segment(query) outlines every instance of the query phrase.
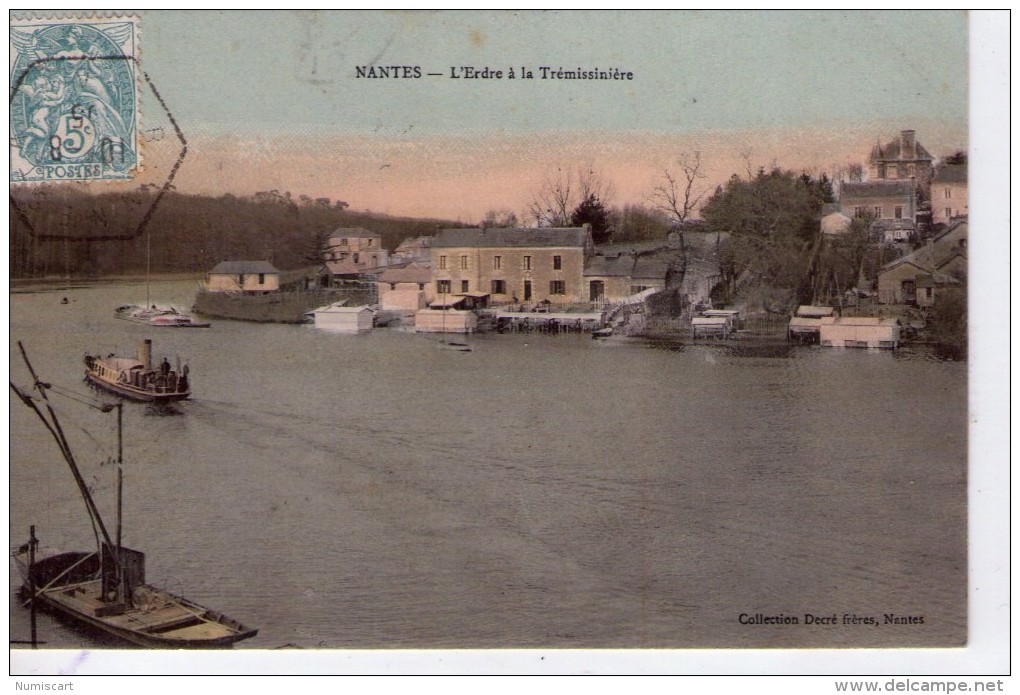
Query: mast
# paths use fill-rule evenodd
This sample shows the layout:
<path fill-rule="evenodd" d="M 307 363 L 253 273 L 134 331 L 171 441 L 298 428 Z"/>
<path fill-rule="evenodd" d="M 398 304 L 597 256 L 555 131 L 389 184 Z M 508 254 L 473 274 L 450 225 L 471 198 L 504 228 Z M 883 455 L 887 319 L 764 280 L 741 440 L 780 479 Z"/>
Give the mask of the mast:
<path fill-rule="evenodd" d="M 18 341 L 19 348 L 37 389 L 46 405 L 49 419 L 41 412 L 29 395 L 24 393 L 10 381 L 10 386 L 24 403 L 33 410 L 51 433 L 58 445 L 64 458 L 70 469 L 85 503 L 88 512 L 98 527 L 107 546 L 111 548 L 116 547 L 104 523 L 93 498 L 81 474 L 59 422 L 46 394 L 47 384 L 39 380 L 29 360 L 22 343 Z"/>
<path fill-rule="evenodd" d="M 123 438 L 122 433 L 123 411 L 123 401 L 116 404 L 117 410 L 117 424 L 118 442 L 117 465 L 117 487 L 116 504 L 117 508 L 116 529 L 116 556 L 118 560 L 118 599 L 124 601 L 124 582 L 125 578 L 119 564 L 122 556 L 122 501 L 123 479 Z"/>

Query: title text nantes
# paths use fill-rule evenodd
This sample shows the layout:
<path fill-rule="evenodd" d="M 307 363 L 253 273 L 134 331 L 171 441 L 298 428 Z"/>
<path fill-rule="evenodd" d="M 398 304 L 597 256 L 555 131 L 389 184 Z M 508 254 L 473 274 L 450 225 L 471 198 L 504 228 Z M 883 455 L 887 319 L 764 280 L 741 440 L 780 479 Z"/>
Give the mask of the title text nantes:
<path fill-rule="evenodd" d="M 359 79 L 420 79 L 424 77 L 445 77 L 451 79 L 466 80 L 534 79 L 555 81 L 570 80 L 613 81 L 631 81 L 635 79 L 634 72 L 616 67 L 602 68 L 597 66 L 585 68 L 579 67 L 559 67 L 541 66 L 534 68 L 526 66 L 502 68 L 487 66 L 451 66 L 448 72 L 427 72 L 419 65 L 356 65 L 355 77 Z"/>

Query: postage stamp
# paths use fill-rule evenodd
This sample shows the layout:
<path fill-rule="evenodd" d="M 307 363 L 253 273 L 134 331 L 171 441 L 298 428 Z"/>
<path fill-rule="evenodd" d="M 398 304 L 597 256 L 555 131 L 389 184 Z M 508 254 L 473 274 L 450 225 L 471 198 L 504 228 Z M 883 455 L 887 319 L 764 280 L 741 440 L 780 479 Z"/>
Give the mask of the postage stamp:
<path fill-rule="evenodd" d="M 140 164 L 138 133 L 139 113 L 137 70 L 139 19 L 133 15 L 107 18 L 67 18 L 12 20 L 10 27 L 10 93 L 11 183 L 49 181 L 120 180 L 133 178 Z"/>

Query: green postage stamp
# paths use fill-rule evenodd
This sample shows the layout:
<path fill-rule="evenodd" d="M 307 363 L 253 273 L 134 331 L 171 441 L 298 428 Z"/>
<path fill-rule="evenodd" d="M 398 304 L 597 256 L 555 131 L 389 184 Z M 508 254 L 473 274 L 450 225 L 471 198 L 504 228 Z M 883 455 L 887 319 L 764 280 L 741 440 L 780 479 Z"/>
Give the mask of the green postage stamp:
<path fill-rule="evenodd" d="M 132 178 L 140 163 L 137 126 L 139 117 L 137 83 L 138 18 L 126 16 L 107 18 L 67 18 L 12 20 L 10 31 L 10 132 L 11 182 L 115 180 Z"/>

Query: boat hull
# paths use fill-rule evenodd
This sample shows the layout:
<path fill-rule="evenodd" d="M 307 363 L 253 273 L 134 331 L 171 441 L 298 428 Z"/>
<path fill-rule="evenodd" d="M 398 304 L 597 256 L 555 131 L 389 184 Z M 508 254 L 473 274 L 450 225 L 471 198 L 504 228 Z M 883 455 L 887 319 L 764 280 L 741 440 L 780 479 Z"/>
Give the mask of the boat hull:
<path fill-rule="evenodd" d="M 184 392 L 159 393 L 111 382 L 86 370 L 85 378 L 93 385 L 116 395 L 132 400 L 143 402 L 173 402 L 187 400 L 190 396 L 190 391 Z"/>
<path fill-rule="evenodd" d="M 198 321 L 189 315 L 179 312 L 171 307 L 158 307 L 148 308 L 136 305 L 127 305 L 116 308 L 115 313 L 116 318 L 149 326 L 180 328 L 209 328 L 211 323 Z"/>
<path fill-rule="evenodd" d="M 95 563 L 82 562 L 82 558 L 95 560 L 94 554 L 67 552 L 45 558 L 38 563 L 37 584 L 44 584 L 37 594 L 37 600 L 49 612 L 139 646 L 166 649 L 212 649 L 229 647 L 238 642 L 255 636 L 259 632 L 223 614 L 206 608 L 194 602 L 148 584 L 137 586 L 132 593 L 132 600 L 123 605 L 101 601 L 102 579 L 83 576 L 95 570 Z M 15 561 L 23 577 L 28 577 L 28 558 L 26 553 L 15 555 Z M 72 569 L 62 578 L 59 573 L 61 567 Z M 27 579 L 22 593 L 31 597 Z"/>

